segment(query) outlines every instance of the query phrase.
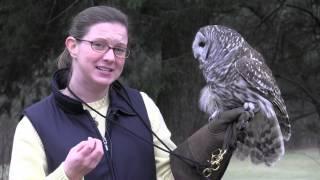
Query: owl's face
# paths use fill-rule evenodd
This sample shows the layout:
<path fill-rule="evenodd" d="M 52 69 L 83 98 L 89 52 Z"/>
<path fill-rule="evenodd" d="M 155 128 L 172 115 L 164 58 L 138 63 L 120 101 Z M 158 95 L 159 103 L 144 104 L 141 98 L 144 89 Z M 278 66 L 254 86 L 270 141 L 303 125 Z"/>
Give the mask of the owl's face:
<path fill-rule="evenodd" d="M 201 65 L 206 63 L 208 59 L 209 56 L 212 56 L 212 51 L 217 48 L 218 42 L 216 38 L 215 32 L 210 30 L 212 26 L 205 26 L 207 27 L 202 27 L 197 33 L 193 42 L 192 47 L 194 58 L 198 60 L 200 64 Z"/>
<path fill-rule="evenodd" d="M 201 66 L 208 64 L 216 63 L 226 60 L 224 57 L 230 52 L 242 46 L 244 41 L 241 35 L 232 29 L 223 26 L 217 25 L 207 25 L 209 26 L 202 27 L 197 33 L 193 42 L 192 47 L 194 57 L 198 60 Z"/>

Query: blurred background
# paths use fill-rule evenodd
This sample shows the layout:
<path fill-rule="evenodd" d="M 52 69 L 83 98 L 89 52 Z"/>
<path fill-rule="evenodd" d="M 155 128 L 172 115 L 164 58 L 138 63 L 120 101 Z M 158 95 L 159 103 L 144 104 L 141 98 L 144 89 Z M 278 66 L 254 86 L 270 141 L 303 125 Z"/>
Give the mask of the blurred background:
<path fill-rule="evenodd" d="M 244 172 L 244 179 L 263 179 L 263 173 L 270 174 L 280 170 L 288 175 L 274 179 L 285 179 L 294 172 L 310 169 L 295 177 L 298 179 L 317 179 L 320 168 L 320 53 L 320 0 L 271 0 L 267 1 L 253 0 L 114 0 L 27 0 L 20 1 L 1 0 L 0 7 L 0 179 L 7 179 L 7 173 L 10 160 L 13 135 L 23 109 L 50 93 L 50 79 L 53 72 L 57 69 L 56 63 L 56 57 L 62 52 L 70 21 L 75 14 L 88 7 L 95 5 L 109 5 L 120 9 L 129 16 L 130 26 L 130 48 L 132 53 L 127 62 L 121 81 L 150 95 L 159 107 L 173 136 L 173 140 L 178 144 L 200 127 L 207 122 L 207 116 L 198 110 L 198 103 L 199 93 L 204 83 L 198 64 L 192 55 L 191 46 L 195 34 L 200 27 L 210 24 L 218 24 L 227 26 L 236 30 L 255 48 L 262 53 L 278 82 L 289 112 L 293 132 L 291 140 L 286 144 L 288 155 L 281 163 L 285 164 L 271 169 L 256 170 L 256 174 L 244 169 L 242 162 L 233 161 L 226 174 L 226 179 L 239 179 Z M 290 169 L 292 162 L 296 168 Z"/>

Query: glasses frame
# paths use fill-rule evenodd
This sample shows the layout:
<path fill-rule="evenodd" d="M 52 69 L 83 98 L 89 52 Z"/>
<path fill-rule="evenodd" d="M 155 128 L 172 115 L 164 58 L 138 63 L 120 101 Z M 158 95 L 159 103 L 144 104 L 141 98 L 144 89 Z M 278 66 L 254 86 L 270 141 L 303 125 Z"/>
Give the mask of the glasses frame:
<path fill-rule="evenodd" d="M 120 58 L 128 58 L 130 54 L 130 50 L 128 48 L 118 47 L 112 47 L 107 44 L 106 44 L 108 48 L 104 51 L 102 51 L 98 50 L 93 47 L 93 43 L 97 42 L 96 41 L 92 41 L 83 39 L 75 38 L 78 41 L 82 42 L 86 42 L 90 43 L 91 49 L 96 52 L 101 53 L 105 53 L 109 51 L 111 49 L 112 49 L 114 56 Z M 114 49 L 124 49 L 126 51 L 125 56 L 120 56 L 115 53 Z"/>

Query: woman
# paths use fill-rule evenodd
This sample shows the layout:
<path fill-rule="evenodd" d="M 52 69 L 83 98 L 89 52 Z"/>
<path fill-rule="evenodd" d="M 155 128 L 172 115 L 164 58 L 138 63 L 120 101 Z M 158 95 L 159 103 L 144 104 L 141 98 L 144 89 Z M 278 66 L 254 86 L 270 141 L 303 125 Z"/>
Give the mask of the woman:
<path fill-rule="evenodd" d="M 117 80 L 121 74 L 125 63 L 125 59 L 129 56 L 128 43 L 128 26 L 127 17 L 117 9 L 105 6 L 96 6 L 84 10 L 74 18 L 69 31 L 69 35 L 65 41 L 65 49 L 59 58 L 59 69 L 54 75 L 52 81 L 52 93 L 47 97 L 24 110 L 24 116 L 17 126 L 14 139 L 10 168 L 9 179 L 69 179 L 73 180 L 84 179 L 174 179 L 173 173 L 176 179 L 202 178 L 204 168 L 198 165 L 206 162 L 212 151 L 221 146 L 226 128 L 225 123 L 236 120 L 243 111 L 238 109 L 222 114 L 220 123 L 213 126 L 213 123 L 207 125 L 196 133 L 176 149 L 175 145 L 170 139 L 171 135 L 165 123 L 159 110 L 152 100 L 144 93 L 121 85 Z M 212 178 L 219 179 L 222 175 L 231 157 L 229 150 L 221 162 L 224 166 L 212 174 Z M 198 139 L 209 139 L 203 142 Z"/>

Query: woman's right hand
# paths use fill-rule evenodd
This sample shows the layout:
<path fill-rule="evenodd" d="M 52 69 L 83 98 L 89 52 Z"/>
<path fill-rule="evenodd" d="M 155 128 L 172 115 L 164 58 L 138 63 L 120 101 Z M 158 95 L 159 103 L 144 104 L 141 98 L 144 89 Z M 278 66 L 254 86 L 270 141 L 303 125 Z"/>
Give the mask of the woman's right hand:
<path fill-rule="evenodd" d="M 101 140 L 94 138 L 89 137 L 87 141 L 83 141 L 78 144 L 72 148 L 71 149 L 68 154 L 65 160 L 63 165 L 65 173 L 70 180 L 79 180 L 84 176 L 87 174 L 96 167 L 102 158 L 104 153 L 103 146 Z"/>

